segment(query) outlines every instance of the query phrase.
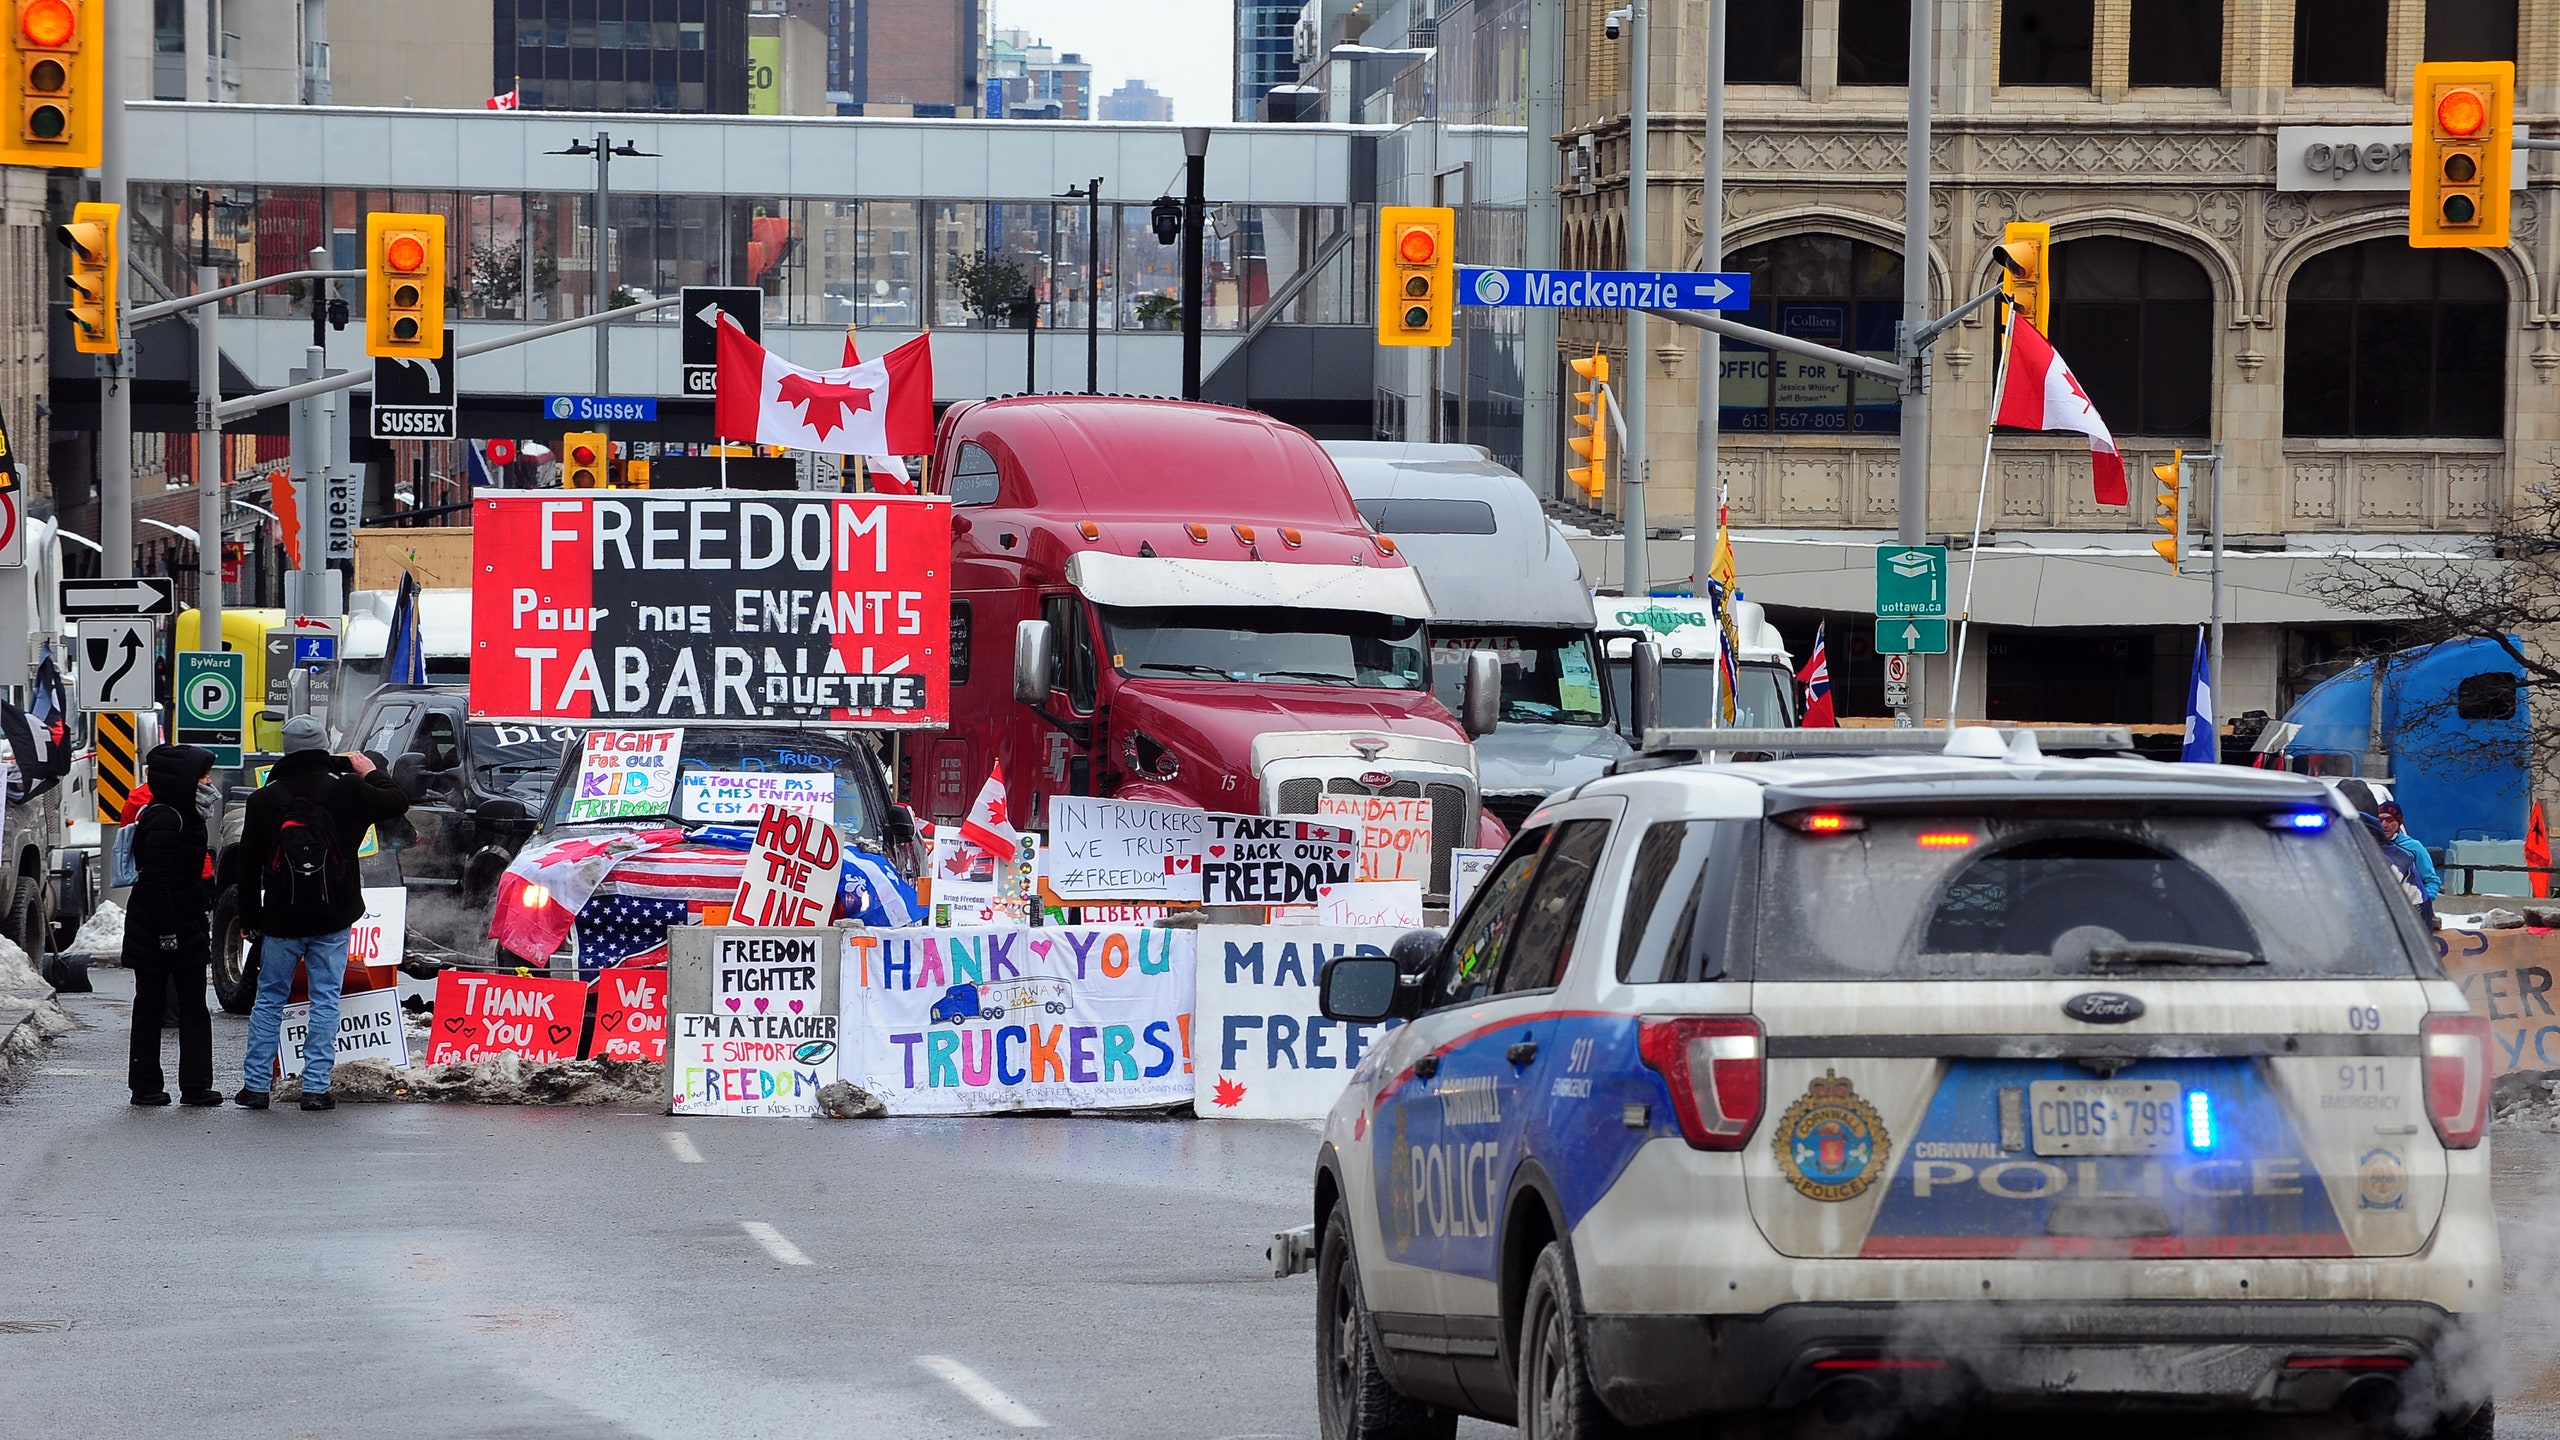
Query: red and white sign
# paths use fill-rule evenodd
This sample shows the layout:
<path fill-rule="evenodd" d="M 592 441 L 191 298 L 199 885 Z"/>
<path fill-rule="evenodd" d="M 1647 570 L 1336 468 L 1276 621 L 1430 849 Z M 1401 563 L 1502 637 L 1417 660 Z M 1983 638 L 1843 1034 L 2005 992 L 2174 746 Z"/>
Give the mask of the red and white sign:
<path fill-rule="evenodd" d="M 574 979 L 467 973 L 446 968 L 438 973 L 426 1065 L 469 1063 L 500 1053 L 515 1052 L 527 1063 L 541 1064 L 578 1058 L 588 986 Z"/>
<path fill-rule="evenodd" d="M 1319 814 L 1356 825 L 1361 833 L 1357 878 L 1362 881 L 1411 880 L 1428 883 L 1432 859 L 1432 804 L 1427 798 L 1368 795 L 1348 796 L 1319 796 Z"/>
<path fill-rule="evenodd" d="M 25 491 L 21 488 L 0 493 L 0 568 L 22 568 L 25 563 L 25 548 L 24 527 L 21 521 L 20 499 Z"/>
<path fill-rule="evenodd" d="M 668 976 L 663 969 L 613 969 L 603 972 L 594 983 L 595 1004 L 593 1037 L 589 1046 L 591 1057 L 627 1061 L 665 1062 L 667 1053 L 668 1017 Z"/>
<path fill-rule="evenodd" d="M 731 925 L 797 928 L 825 926 L 830 919 L 837 896 L 843 844 L 830 816 L 776 806 L 766 806 L 728 919 Z"/>
<path fill-rule="evenodd" d="M 940 728 L 948 723 L 950 505 L 943 498 L 706 491 L 654 491 L 641 494 L 526 492 L 483 495 L 474 502 L 473 638 L 470 703 L 474 718 L 749 724 L 853 722 L 876 727 Z"/>
<path fill-rule="evenodd" d="M 484 457 L 491 466 L 501 466 L 513 463 L 517 458 L 517 444 L 511 439 L 491 439 L 484 443 Z"/>

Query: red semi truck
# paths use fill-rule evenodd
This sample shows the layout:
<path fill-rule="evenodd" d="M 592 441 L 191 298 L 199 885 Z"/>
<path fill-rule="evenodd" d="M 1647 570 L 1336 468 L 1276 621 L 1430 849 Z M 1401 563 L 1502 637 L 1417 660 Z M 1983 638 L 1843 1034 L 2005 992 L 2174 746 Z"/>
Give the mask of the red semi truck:
<path fill-rule="evenodd" d="M 1426 896 L 1447 896 L 1452 848 L 1500 846 L 1505 829 L 1483 810 L 1469 734 L 1432 693 L 1425 588 L 1393 543 L 1365 525 L 1334 465 L 1308 434 L 1253 411 L 1120 397 L 1035 396 L 953 406 L 939 426 L 932 473 L 953 501 L 952 728 L 910 743 L 904 781 L 912 806 L 940 822 L 961 820 L 991 764 L 1001 762 L 1016 823 L 1039 824 L 1050 794 L 1093 795 L 1192 805 L 1230 813 L 1317 814 L 1320 795 L 1422 796 L 1432 801 L 1434 844 Z"/>

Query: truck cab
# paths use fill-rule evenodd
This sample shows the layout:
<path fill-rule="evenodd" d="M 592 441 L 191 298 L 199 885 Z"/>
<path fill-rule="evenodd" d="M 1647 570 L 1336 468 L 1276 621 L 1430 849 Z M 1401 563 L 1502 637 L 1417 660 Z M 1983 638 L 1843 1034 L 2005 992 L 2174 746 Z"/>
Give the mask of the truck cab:
<path fill-rule="evenodd" d="M 1707 600 L 1688 596 L 1602 597 L 1597 601 L 1617 715 L 1628 715 L 1633 647 L 1639 639 L 1653 642 L 1661 661 L 1661 725 L 1672 728 L 1704 728 L 1721 724 L 1717 669 L 1720 634 Z M 1783 728 L 1797 724 L 1798 710 L 1792 659 L 1780 634 L 1767 620 L 1763 606 L 1738 599 L 1733 604 L 1736 637 L 1736 712 L 1732 723 L 1742 727 Z"/>
<path fill-rule="evenodd" d="M 952 728 L 908 745 L 902 780 L 914 808 L 937 821 L 960 821 L 991 767 L 1001 764 L 1014 823 L 1039 825 L 1051 794 L 1114 796 L 1240 813 L 1316 815 L 1322 795 L 1423 797 L 1433 801 L 1434 848 L 1426 895 L 1447 897 L 1452 849 L 1499 845 L 1507 832 L 1483 813 L 1470 737 L 1433 693 L 1426 589 L 1396 543 L 1365 525 L 1333 464 L 1306 433 L 1248 410 L 1121 397 L 1042 396 L 957 405 L 942 420 L 932 473 L 953 502 Z"/>
<path fill-rule="evenodd" d="M 2359 662 L 2315 686 L 2258 738 L 2259 764 L 2332 779 L 2351 778 L 2390 782 L 2411 834 L 2438 851 L 2466 841 L 2520 842 L 2525 835 L 2529 802 L 2528 696 L 2522 667 L 2506 647 L 2484 637 L 2408 649 Z"/>

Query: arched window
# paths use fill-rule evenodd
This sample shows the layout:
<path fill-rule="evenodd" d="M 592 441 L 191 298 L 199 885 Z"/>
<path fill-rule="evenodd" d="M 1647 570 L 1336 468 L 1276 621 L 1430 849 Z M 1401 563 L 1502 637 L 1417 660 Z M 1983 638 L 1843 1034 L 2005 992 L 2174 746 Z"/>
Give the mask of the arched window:
<path fill-rule="evenodd" d="M 1902 261 L 1897 252 L 1844 236 L 1802 234 L 1753 246 L 1732 254 L 1726 268 L 1751 274 L 1753 305 L 1743 317 L 1750 324 L 1836 348 L 1849 349 L 1890 362 L 1894 355 L 1894 326 L 1901 313 Z M 1897 434 L 1899 430 L 1898 393 L 1890 382 L 1854 375 L 1828 363 L 1772 352 L 1728 338 L 1722 345 L 1721 428 L 1736 432 Z"/>
<path fill-rule="evenodd" d="M 2204 268 L 2193 259 L 2164 247 L 2114 236 L 2069 241 L 2054 247 L 2053 340 L 2110 426 L 2120 434 L 2155 436 L 2205 436 L 2211 432 L 2212 370 L 2212 291 Z"/>
<path fill-rule="evenodd" d="M 2415 250 L 2398 238 L 2380 238 L 2314 255 L 2295 273 L 2287 292 L 2285 433 L 2290 436 L 2390 436 L 2498 437 L 2504 433 L 2507 287 L 2495 264 L 2466 250 Z"/>

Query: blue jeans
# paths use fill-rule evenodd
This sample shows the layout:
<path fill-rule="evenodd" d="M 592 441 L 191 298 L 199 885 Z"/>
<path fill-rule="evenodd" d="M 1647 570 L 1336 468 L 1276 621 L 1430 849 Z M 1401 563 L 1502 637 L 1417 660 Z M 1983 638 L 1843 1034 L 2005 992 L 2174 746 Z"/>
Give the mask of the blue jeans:
<path fill-rule="evenodd" d="M 250 1020 L 248 1049 L 244 1065 L 244 1087 L 261 1092 L 269 1090 L 278 1050 L 283 1008 L 287 1003 L 297 961 L 306 971 L 310 1011 L 301 1084 L 306 1094 L 327 1091 L 333 1067 L 342 988 L 349 949 L 349 931 L 341 930 L 319 936 L 302 938 L 263 937 L 261 944 L 258 989 Z"/>

